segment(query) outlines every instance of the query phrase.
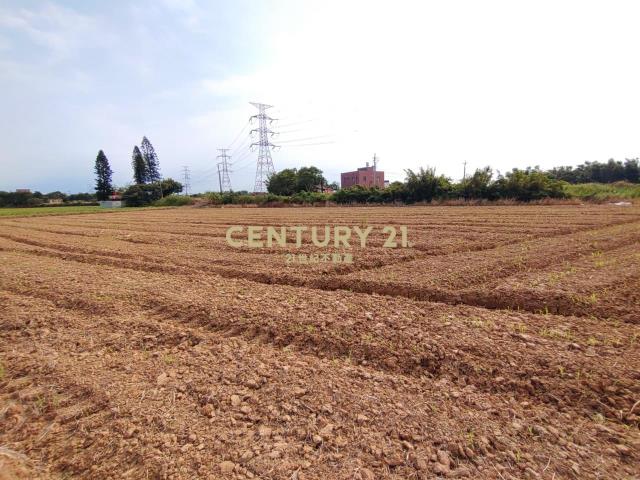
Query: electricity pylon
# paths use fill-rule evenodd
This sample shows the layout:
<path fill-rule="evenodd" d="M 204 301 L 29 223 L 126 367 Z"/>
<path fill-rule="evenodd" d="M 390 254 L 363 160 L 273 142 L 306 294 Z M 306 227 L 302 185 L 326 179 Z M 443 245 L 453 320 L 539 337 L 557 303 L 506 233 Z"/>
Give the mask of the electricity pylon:
<path fill-rule="evenodd" d="M 275 172 L 271 155 L 271 149 L 277 146 L 270 142 L 270 137 L 276 134 L 268 127 L 267 122 L 270 124 L 275 120 L 264 113 L 268 109 L 273 106 L 259 103 L 249 102 L 258 109 L 258 114 L 250 117 L 250 122 L 257 118 L 258 120 L 258 128 L 251 130 L 250 135 L 254 132 L 258 132 L 258 141 L 251 143 L 251 147 L 258 146 L 258 155 L 255 182 L 254 193 L 266 193 L 267 178 Z"/>
<path fill-rule="evenodd" d="M 183 166 L 183 172 L 182 170 L 183 178 L 183 185 L 184 195 L 187 196 L 189 195 L 190 185 L 190 176 L 189 167 L 187 166 Z"/>
<path fill-rule="evenodd" d="M 226 152 L 230 149 L 222 148 L 217 150 L 222 153 L 216 157 L 221 160 L 218 164 L 218 168 L 220 188 L 220 193 L 231 191 L 231 186 L 229 164 L 230 156 Z"/>

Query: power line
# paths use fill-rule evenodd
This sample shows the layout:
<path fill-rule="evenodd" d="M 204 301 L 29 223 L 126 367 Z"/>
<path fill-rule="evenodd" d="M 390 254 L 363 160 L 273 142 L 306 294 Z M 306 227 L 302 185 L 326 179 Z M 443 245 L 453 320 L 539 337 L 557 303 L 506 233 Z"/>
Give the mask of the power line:
<path fill-rule="evenodd" d="M 228 149 L 230 149 L 236 142 L 241 136 L 249 125 L 250 125 L 250 121 L 247 121 L 233 141 L 228 145 Z"/>
<path fill-rule="evenodd" d="M 246 161 L 248 159 L 243 159 L 244 161 L 243 162 L 239 162 L 232 164 L 234 168 L 234 172 L 237 171 L 242 170 L 254 164 L 254 160 L 251 158 Z"/>
<path fill-rule="evenodd" d="M 247 137 L 244 142 L 243 142 L 235 148 L 232 152 L 230 156 L 234 156 L 239 152 L 246 148 L 245 152 L 246 151 L 249 151 L 249 146 L 252 140 L 251 136 L 247 136 Z"/>
<path fill-rule="evenodd" d="M 279 143 L 293 143 L 303 141 L 314 140 L 333 137 L 333 135 L 319 135 L 321 136 L 305 137 L 306 138 L 290 139 L 280 140 Z"/>
<path fill-rule="evenodd" d="M 313 119 L 309 119 L 305 120 L 295 121 L 283 124 L 280 124 L 280 127 L 287 127 L 304 124 L 313 122 L 319 120 L 319 118 L 315 118 Z"/>
<path fill-rule="evenodd" d="M 277 133 L 281 134 L 286 134 L 300 132 L 306 130 L 303 128 L 296 128 L 298 129 L 286 130 L 282 130 Z"/>
<path fill-rule="evenodd" d="M 254 118 L 258 118 L 258 128 L 251 130 L 251 133 L 255 131 L 258 132 L 259 137 L 258 141 L 251 144 L 251 147 L 258 146 L 258 154 L 255 183 L 254 186 L 254 193 L 262 193 L 266 192 L 266 184 L 268 176 L 275 172 L 271 155 L 271 149 L 276 146 L 270 142 L 270 138 L 275 132 L 271 131 L 267 125 L 267 122 L 272 123 L 274 119 L 266 115 L 265 111 L 273 106 L 252 102 L 250 103 L 258 109 L 259 114 L 250 117 L 250 123 Z"/>
<path fill-rule="evenodd" d="M 237 172 L 245 169 L 253 165 L 253 159 L 249 160 L 251 161 L 245 163 L 240 166 L 234 167 L 234 172 Z"/>
<path fill-rule="evenodd" d="M 298 147 L 316 146 L 321 145 L 323 145 L 334 144 L 338 142 L 332 141 L 328 142 L 324 142 L 314 143 L 304 144 L 284 145 L 285 148 Z"/>

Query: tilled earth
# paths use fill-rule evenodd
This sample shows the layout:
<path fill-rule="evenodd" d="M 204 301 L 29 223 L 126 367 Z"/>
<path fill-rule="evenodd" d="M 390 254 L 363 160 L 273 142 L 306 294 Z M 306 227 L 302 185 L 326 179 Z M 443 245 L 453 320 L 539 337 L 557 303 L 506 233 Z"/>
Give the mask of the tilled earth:
<path fill-rule="evenodd" d="M 0 480 L 19 478 L 325 479 L 540 478 L 640 478 L 640 207 L 593 206 L 228 209 L 191 208 L 0 220 Z M 286 264 L 285 253 L 336 253 L 336 248 L 232 248 L 224 240 L 229 225 L 375 225 L 366 248 L 353 248 L 354 264 Z M 385 249 L 383 225 L 407 225 L 411 248 Z"/>

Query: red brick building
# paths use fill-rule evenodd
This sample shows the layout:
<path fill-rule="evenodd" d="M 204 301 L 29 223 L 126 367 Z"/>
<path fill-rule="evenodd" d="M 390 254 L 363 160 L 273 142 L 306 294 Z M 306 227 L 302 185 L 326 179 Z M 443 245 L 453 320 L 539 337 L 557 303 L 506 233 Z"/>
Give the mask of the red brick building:
<path fill-rule="evenodd" d="M 356 171 L 341 173 L 341 188 L 348 188 L 355 185 L 359 185 L 367 187 L 375 187 L 383 188 L 385 187 L 384 172 L 377 170 L 375 166 L 371 167 L 367 161 L 366 167 L 358 168 Z"/>

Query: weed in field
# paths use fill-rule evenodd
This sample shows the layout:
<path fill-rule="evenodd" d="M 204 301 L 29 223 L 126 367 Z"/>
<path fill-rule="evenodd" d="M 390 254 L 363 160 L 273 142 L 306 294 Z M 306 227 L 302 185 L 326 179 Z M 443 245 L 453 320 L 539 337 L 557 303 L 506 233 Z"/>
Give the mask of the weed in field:
<path fill-rule="evenodd" d="M 62 396 L 54 392 L 55 393 L 51 393 L 48 400 L 48 404 L 56 408 L 59 407 L 62 402 L 63 398 Z"/>
<path fill-rule="evenodd" d="M 39 415 L 43 413 L 45 409 L 47 403 L 45 397 L 42 395 L 38 395 L 35 400 L 34 399 L 33 405 L 35 412 Z"/>
<path fill-rule="evenodd" d="M 6 373 L 5 370 L 3 363 L 0 360 L 0 381 L 3 380 L 4 377 Z"/>
<path fill-rule="evenodd" d="M 543 337 L 560 340 L 574 340 L 574 334 L 569 330 L 563 330 L 551 328 L 544 327 L 539 331 L 539 335 Z"/>
<path fill-rule="evenodd" d="M 495 323 L 489 320 L 485 320 L 480 318 L 470 318 L 469 321 L 469 325 L 476 328 L 491 329 L 495 328 Z"/>
<path fill-rule="evenodd" d="M 514 331 L 521 334 L 525 334 L 528 330 L 528 328 L 524 323 L 520 322 L 516 324 L 513 324 Z"/>
<path fill-rule="evenodd" d="M 543 311 L 542 309 L 540 313 L 544 315 L 549 315 L 549 309 L 547 305 L 545 305 Z"/>
<path fill-rule="evenodd" d="M 171 355 L 172 354 L 168 354 L 163 357 L 163 359 L 164 363 L 168 365 L 172 365 L 176 360 L 175 356 Z"/>
<path fill-rule="evenodd" d="M 466 437 L 467 444 L 469 447 L 473 447 L 475 444 L 475 434 L 471 429 L 470 431 L 466 433 L 465 437 Z"/>
<path fill-rule="evenodd" d="M 372 334 L 370 333 L 364 333 L 361 337 L 362 343 L 369 344 L 373 344 L 374 342 L 374 338 Z"/>
<path fill-rule="evenodd" d="M 548 284 L 550 285 L 554 285 L 559 282 L 560 278 L 562 277 L 562 273 L 550 273 L 548 276 Z"/>
<path fill-rule="evenodd" d="M 578 294 L 574 295 L 569 295 L 570 300 L 574 303 L 578 305 L 593 305 L 598 303 L 598 298 L 597 293 L 594 292 L 589 295 L 582 295 Z"/>

